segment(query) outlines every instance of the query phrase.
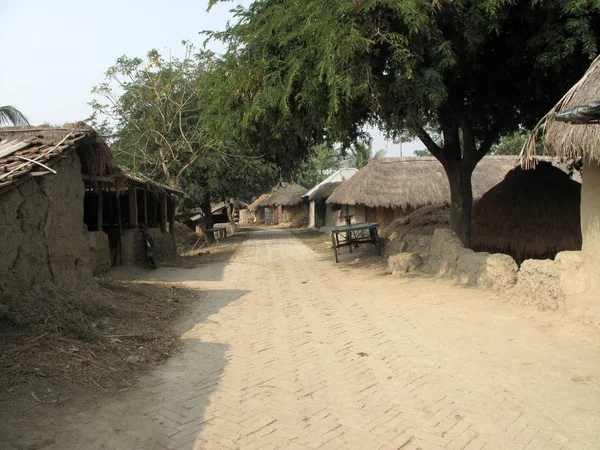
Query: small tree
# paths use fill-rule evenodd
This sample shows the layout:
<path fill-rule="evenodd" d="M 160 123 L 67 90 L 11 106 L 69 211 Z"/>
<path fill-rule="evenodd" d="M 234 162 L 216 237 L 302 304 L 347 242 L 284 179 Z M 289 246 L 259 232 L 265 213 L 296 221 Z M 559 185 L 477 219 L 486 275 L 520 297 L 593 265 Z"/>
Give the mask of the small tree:
<path fill-rule="evenodd" d="M 369 141 L 359 141 L 352 145 L 350 152 L 352 165 L 358 169 L 360 169 L 367 165 L 372 159 L 384 157 L 385 155 L 385 150 L 382 149 L 373 154 L 372 143 Z"/>
<path fill-rule="evenodd" d="M 134 171 L 143 173 L 153 179 L 162 181 L 171 186 L 178 187 L 184 174 L 197 160 L 217 148 L 218 142 L 203 124 L 201 103 L 209 72 L 213 69 L 214 59 L 210 52 L 195 53 L 192 45 L 184 41 L 185 55 L 182 59 L 172 57 L 165 59 L 156 49 L 148 52 L 147 59 L 122 57 L 106 73 L 107 81 L 95 87 L 91 92 L 101 97 L 91 103 L 94 113 L 92 119 L 96 120 L 100 117 L 107 117 L 114 127 L 113 151 L 118 162 Z"/>

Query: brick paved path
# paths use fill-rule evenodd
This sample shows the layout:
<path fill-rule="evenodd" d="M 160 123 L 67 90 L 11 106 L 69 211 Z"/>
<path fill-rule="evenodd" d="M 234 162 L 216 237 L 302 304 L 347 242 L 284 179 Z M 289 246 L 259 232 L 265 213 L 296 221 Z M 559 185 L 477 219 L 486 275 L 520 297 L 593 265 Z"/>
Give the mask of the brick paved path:
<path fill-rule="evenodd" d="M 142 381 L 140 388 L 121 399 L 73 416 L 65 426 L 55 448 L 150 449 L 405 449 L 559 449 L 600 448 L 600 363 L 598 348 L 552 328 L 532 310 L 524 310 L 484 291 L 463 289 L 435 280 L 404 280 L 334 265 L 332 257 L 316 254 L 284 230 L 254 232 L 228 266 L 207 274 L 205 266 L 193 270 L 163 269 L 155 275 L 182 281 L 206 290 L 196 311 L 187 317 L 186 350 Z M 561 320 L 554 314 L 549 320 Z"/>

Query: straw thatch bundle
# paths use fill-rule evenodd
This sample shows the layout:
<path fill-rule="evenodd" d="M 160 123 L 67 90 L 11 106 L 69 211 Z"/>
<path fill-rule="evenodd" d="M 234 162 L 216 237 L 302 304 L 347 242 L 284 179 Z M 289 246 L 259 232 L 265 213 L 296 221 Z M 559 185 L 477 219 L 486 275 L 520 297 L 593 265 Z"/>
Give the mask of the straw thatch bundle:
<path fill-rule="evenodd" d="M 518 167 L 509 172 L 504 180 L 485 194 L 474 206 L 472 218 L 471 241 L 473 250 L 510 254 L 519 264 L 524 260 L 530 258 L 544 259 L 554 257 L 558 252 L 566 250 L 580 250 L 582 243 L 580 223 L 580 199 L 581 185 L 572 179 L 563 171 L 548 162 L 540 161 L 535 170 L 526 170 Z"/>
<path fill-rule="evenodd" d="M 346 205 L 365 205 L 369 207 L 404 208 L 412 207 L 416 208 L 430 204 L 442 204 L 450 201 L 450 191 L 448 178 L 441 163 L 435 157 L 409 157 L 407 158 L 380 158 L 374 159 L 350 179 L 342 183 L 332 194 L 328 199 L 326 203 Z M 473 195 L 475 199 L 479 198 L 487 191 L 502 180 L 507 172 L 515 166 L 516 161 L 515 157 L 507 156 L 484 157 L 474 171 L 472 179 Z"/>
<path fill-rule="evenodd" d="M 307 190 L 300 185 L 293 183 L 284 183 L 274 187 L 268 194 L 264 194 L 260 197 L 261 201 L 260 202 L 256 201 L 250 206 L 255 205 L 255 208 L 271 206 L 295 206 L 302 203 L 302 195 Z"/>
<path fill-rule="evenodd" d="M 338 180 L 338 182 L 327 183 L 321 185 L 313 192 L 308 196 L 309 201 L 313 202 L 325 201 L 331 194 L 342 182 Z"/>
<path fill-rule="evenodd" d="M 430 205 L 424 206 L 416 210 L 412 213 L 408 215 L 395 220 L 381 232 L 380 236 L 385 239 L 395 233 L 400 238 L 409 233 L 432 236 L 435 230 L 439 228 L 450 228 L 450 207 L 446 204 L 441 205 Z"/>
<path fill-rule="evenodd" d="M 596 123 L 575 125 L 555 120 L 556 113 L 579 105 L 592 102 L 600 99 L 600 57 L 597 57 L 583 76 L 540 121 L 533 130 L 524 147 L 521 155 L 524 166 L 534 165 L 533 158 L 536 152 L 535 141 L 539 131 L 545 132 L 545 142 L 548 152 L 567 160 L 585 157 L 591 160 L 600 161 L 600 126 Z"/>

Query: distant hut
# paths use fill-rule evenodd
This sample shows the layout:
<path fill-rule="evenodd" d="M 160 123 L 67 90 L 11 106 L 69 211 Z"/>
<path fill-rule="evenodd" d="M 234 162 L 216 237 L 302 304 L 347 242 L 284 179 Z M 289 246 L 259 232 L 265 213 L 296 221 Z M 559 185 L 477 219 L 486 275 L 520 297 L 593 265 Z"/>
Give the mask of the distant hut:
<path fill-rule="evenodd" d="M 584 75 L 540 122 L 526 144 L 524 151 L 524 165 L 528 167 L 535 152 L 535 132 L 540 128 L 546 130 L 545 141 L 548 152 L 567 160 L 583 159 L 583 179 L 581 193 L 581 211 L 582 255 L 586 265 L 586 269 L 591 276 L 592 284 L 590 289 L 598 289 L 600 285 L 600 120 L 599 109 L 582 105 L 597 105 L 600 100 L 600 56 L 591 65 Z"/>
<path fill-rule="evenodd" d="M 520 264 L 526 259 L 553 259 L 558 252 L 566 250 L 580 250 L 582 241 L 580 215 L 581 184 L 571 179 L 563 170 L 554 166 L 549 162 L 543 161 L 538 163 L 535 170 L 527 170 L 517 167 L 510 171 L 502 182 L 492 188 L 474 205 L 472 217 L 471 242 L 473 250 L 509 254 Z"/>
<path fill-rule="evenodd" d="M 260 206 L 264 208 L 264 214 L 265 224 L 270 225 L 275 224 L 292 222 L 298 216 L 302 215 L 307 216 L 307 209 L 303 202 L 302 196 L 307 190 L 300 185 L 293 183 L 283 183 L 273 188 L 261 201 Z"/>
<path fill-rule="evenodd" d="M 441 163 L 435 157 L 409 157 L 405 158 L 375 158 L 349 180 L 338 186 L 327 200 L 327 204 L 340 205 L 342 209 L 341 216 L 351 216 L 352 222 L 377 222 L 382 230 L 395 220 L 409 214 L 422 206 L 446 204 L 450 202 L 450 190 L 447 176 Z M 482 159 L 475 169 L 472 178 L 473 195 L 475 200 L 502 180 L 507 172 L 517 164 L 514 156 L 490 156 Z"/>
<path fill-rule="evenodd" d="M 248 217 L 248 223 L 264 223 L 265 219 L 265 206 L 261 203 L 268 197 L 267 193 L 261 195 L 247 207 L 249 212 Z"/>
<path fill-rule="evenodd" d="M 316 185 L 304 194 L 303 198 L 309 202 L 309 227 L 329 233 L 329 228 L 339 222 L 339 209 L 332 205 L 327 205 L 326 201 L 333 191 L 336 188 L 343 182 L 349 179 L 358 172 L 358 169 L 352 168 L 344 168 L 335 171 L 324 180 Z"/>

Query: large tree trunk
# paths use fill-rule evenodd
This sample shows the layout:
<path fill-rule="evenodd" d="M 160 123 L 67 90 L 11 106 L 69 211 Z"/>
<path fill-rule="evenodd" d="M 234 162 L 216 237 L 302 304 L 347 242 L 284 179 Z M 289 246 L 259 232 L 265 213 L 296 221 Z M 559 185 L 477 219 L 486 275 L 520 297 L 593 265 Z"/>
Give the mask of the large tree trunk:
<path fill-rule="evenodd" d="M 466 248 L 470 247 L 471 216 L 473 203 L 472 182 L 471 183 L 473 169 L 463 161 L 455 161 L 445 168 L 449 181 L 451 197 L 450 220 L 450 225 L 451 229 L 459 238 Z"/>
<path fill-rule="evenodd" d="M 206 230 L 212 229 L 214 224 L 213 223 L 211 204 L 209 195 L 205 195 L 202 202 L 200 206 L 204 216 L 204 231 L 207 236 L 208 242 L 214 242 L 214 232 L 207 232 Z"/>

